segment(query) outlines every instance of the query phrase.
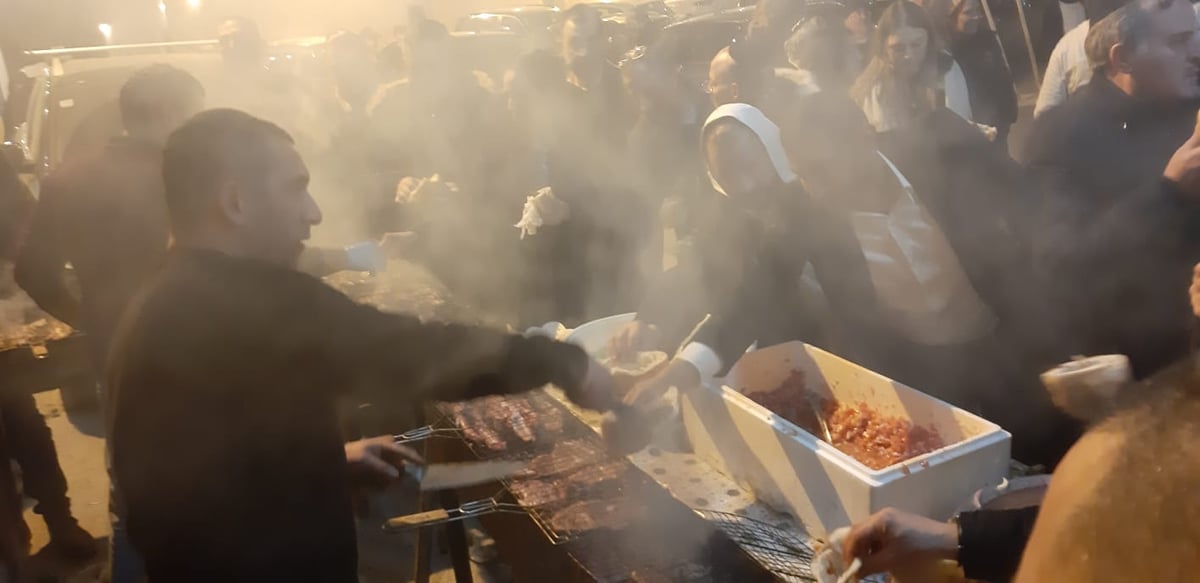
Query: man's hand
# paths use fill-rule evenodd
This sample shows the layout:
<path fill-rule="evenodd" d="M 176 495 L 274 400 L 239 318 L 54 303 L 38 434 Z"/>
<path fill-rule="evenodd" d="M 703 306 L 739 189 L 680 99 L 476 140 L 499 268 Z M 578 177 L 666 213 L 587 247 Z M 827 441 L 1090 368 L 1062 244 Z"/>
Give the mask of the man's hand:
<path fill-rule="evenodd" d="M 426 199 L 435 200 L 444 200 L 447 194 L 458 192 L 459 188 L 455 183 L 443 181 L 439 174 L 425 178 L 407 177 L 403 178 L 397 183 L 396 190 L 395 203 L 410 204 L 418 203 Z"/>
<path fill-rule="evenodd" d="M 1191 303 L 1194 315 L 1200 319 L 1200 264 L 1198 264 L 1194 267 L 1192 283 L 1189 290 Z"/>
<path fill-rule="evenodd" d="M 884 572 L 903 566 L 915 560 L 936 560 L 956 558 L 958 539 L 957 527 L 953 524 L 940 522 L 887 507 L 852 527 L 843 544 L 843 556 L 848 563 L 858 557 L 862 562 L 861 575 Z"/>
<path fill-rule="evenodd" d="M 424 459 L 414 450 L 396 444 L 393 437 L 389 435 L 349 442 L 344 445 L 347 464 L 353 476 L 358 477 L 370 482 L 385 483 L 396 479 L 400 476 L 405 464 L 425 464 Z"/>
<path fill-rule="evenodd" d="M 661 339 L 661 335 L 657 327 L 638 320 L 634 320 L 623 327 L 610 341 L 608 345 L 608 352 L 615 362 L 627 362 L 632 360 L 638 352 L 655 349 Z"/>
<path fill-rule="evenodd" d="M 674 387 L 683 392 L 689 391 L 700 385 L 702 380 L 699 372 L 693 364 L 685 360 L 675 359 L 658 373 L 637 382 L 629 390 L 624 393 L 624 404 L 641 408 L 650 408 L 660 401 L 669 389 Z"/>
<path fill-rule="evenodd" d="M 427 182 L 428 178 L 420 178 L 409 176 L 403 178 L 397 183 L 395 193 L 395 202 L 405 204 L 413 202 Z"/>
<path fill-rule="evenodd" d="M 1163 176 L 1177 184 L 1182 191 L 1191 197 L 1200 200 L 1200 134 L 1200 120 L 1198 120 L 1197 128 L 1189 138 L 1172 156 L 1163 172 Z"/>

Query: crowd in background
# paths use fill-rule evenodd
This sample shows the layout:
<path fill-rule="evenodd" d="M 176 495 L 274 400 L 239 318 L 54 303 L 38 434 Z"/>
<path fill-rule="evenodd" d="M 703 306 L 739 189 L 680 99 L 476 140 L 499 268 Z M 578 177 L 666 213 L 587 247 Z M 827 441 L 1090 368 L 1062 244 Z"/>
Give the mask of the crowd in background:
<path fill-rule="evenodd" d="M 136 73 L 119 95 L 126 135 L 95 153 L 80 153 L 51 174 L 25 228 L 12 228 L 18 281 L 44 309 L 94 336 L 99 363 L 134 292 L 164 259 L 171 235 L 161 173 L 166 138 L 207 103 L 244 110 L 285 128 L 312 171 L 314 186 L 336 192 L 338 212 L 359 240 L 411 232 L 402 254 L 432 270 L 460 300 L 502 315 L 518 328 L 555 320 L 570 326 L 609 314 L 637 311 L 638 317 L 613 344 L 616 350 L 674 347 L 707 314 L 708 323 L 665 372 L 633 392 L 648 396 L 724 373 L 749 346 L 803 339 L 998 423 L 1014 434 L 1014 458 L 1054 467 L 1084 428 L 1054 408 L 1038 384 L 1037 373 L 1076 354 L 1126 353 L 1140 380 L 1190 353 L 1193 329 L 1186 289 L 1200 255 L 1200 136 L 1194 135 L 1200 98 L 1200 42 L 1193 7 L 1182 0 L 1086 1 L 1087 21 L 1068 31 L 1053 52 L 1032 121 L 1023 118 L 1007 57 L 980 0 L 895 0 L 877 17 L 857 0 L 760 0 L 746 35 L 712 55 L 706 81 L 698 85 L 684 73 L 688 51 L 645 21 L 619 35 L 595 8 L 579 4 L 562 12 L 553 43 L 526 51 L 512 65 L 486 72 L 460 56 L 443 24 L 416 18 L 397 42 L 385 47 L 359 34 L 338 33 L 325 46 L 329 86 L 302 83 L 299 76 L 264 67 L 266 45 L 251 22 L 234 20 L 222 26 L 222 82 L 207 87 L 183 71 L 162 65 Z M 84 301 L 73 300 L 60 279 L 67 262 L 80 278 Z M 1017 122 L 1031 124 L 1023 145 L 1009 144 Z M 347 266 L 326 257 L 312 273 Z"/>

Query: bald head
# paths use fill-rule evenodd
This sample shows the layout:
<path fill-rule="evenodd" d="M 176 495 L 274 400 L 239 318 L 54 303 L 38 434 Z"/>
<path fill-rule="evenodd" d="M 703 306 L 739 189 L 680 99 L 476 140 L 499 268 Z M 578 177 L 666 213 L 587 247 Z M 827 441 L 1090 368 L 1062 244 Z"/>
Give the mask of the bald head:
<path fill-rule="evenodd" d="M 707 83 L 707 90 L 715 107 L 731 103 L 745 103 L 758 106 L 772 72 L 755 48 L 744 43 L 722 48 L 710 62 L 709 77 Z"/>
<path fill-rule="evenodd" d="M 1190 446 L 1200 440 L 1200 376 L 1191 360 L 1136 388 L 1140 401 L 1089 432 L 1070 451 L 1056 471 L 1026 550 L 1016 582 L 1021 583 L 1052 581 L 1191 581 L 1200 570 L 1200 462 Z"/>
<path fill-rule="evenodd" d="M 733 73 L 736 65 L 729 53 L 729 47 L 720 50 L 710 63 L 709 74 L 707 88 L 714 106 L 737 102 L 737 87 Z"/>

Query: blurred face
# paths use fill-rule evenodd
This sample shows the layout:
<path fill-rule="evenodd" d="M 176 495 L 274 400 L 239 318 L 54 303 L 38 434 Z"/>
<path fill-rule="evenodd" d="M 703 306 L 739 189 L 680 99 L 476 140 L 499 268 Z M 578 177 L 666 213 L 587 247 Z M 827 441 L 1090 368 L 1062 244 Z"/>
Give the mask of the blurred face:
<path fill-rule="evenodd" d="M 320 210 L 309 192 L 309 173 L 299 154 L 292 145 L 281 139 L 275 139 L 262 153 L 261 176 L 235 182 L 233 200 L 226 210 L 235 226 L 247 254 L 279 265 L 294 266 L 310 234 L 311 227 L 318 225 L 322 218 Z"/>
<path fill-rule="evenodd" d="M 1195 14 L 1191 6 L 1182 0 L 1177 0 L 1166 9 L 1150 11 L 1150 30 L 1144 43 L 1133 51 L 1125 65 L 1134 83 L 1135 90 L 1141 95 L 1149 98 L 1171 100 L 1200 97 L 1200 48 L 1197 41 L 1197 26 Z"/>
<path fill-rule="evenodd" d="M 589 21 L 583 18 L 583 22 L 572 20 L 566 22 L 563 27 L 563 52 L 565 60 L 572 65 L 596 61 L 603 58 L 603 43 L 599 22 Z"/>
<path fill-rule="evenodd" d="M 904 25 L 887 37 L 885 46 L 890 63 L 900 73 L 911 77 L 917 75 L 923 67 L 927 56 L 929 39 L 926 30 Z"/>
<path fill-rule="evenodd" d="M 869 22 L 866 9 L 854 11 L 847 15 L 844 21 L 844 25 L 854 43 L 860 45 L 866 43 L 869 37 Z"/>
<path fill-rule="evenodd" d="M 958 34 L 965 35 L 971 35 L 977 32 L 984 18 L 982 6 L 979 0 L 964 0 L 958 12 L 954 22 L 955 30 Z"/>
<path fill-rule="evenodd" d="M 708 79 L 705 84 L 705 90 L 709 95 L 714 106 L 738 102 L 738 88 L 733 75 L 735 64 L 727 49 L 722 49 L 711 62 Z"/>
<path fill-rule="evenodd" d="M 772 202 L 769 196 L 773 189 L 783 183 L 771 161 L 764 145 L 752 131 L 736 122 L 725 122 L 711 129 L 706 136 L 706 159 L 709 172 L 729 197 L 753 215 L 765 219 L 771 216 Z"/>

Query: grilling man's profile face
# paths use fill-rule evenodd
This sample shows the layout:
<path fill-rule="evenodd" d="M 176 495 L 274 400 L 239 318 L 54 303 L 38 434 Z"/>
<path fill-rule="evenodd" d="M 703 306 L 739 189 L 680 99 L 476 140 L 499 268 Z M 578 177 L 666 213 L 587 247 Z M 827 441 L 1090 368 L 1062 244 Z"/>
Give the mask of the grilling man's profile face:
<path fill-rule="evenodd" d="M 317 204 L 309 192 L 309 174 L 308 169 L 293 145 L 282 139 L 270 140 L 260 155 L 262 173 L 249 196 L 243 197 L 247 220 L 245 224 L 247 237 L 253 244 L 257 255 L 269 261 L 289 266 L 294 265 L 310 234 L 311 228 L 321 222 L 322 216 Z"/>

